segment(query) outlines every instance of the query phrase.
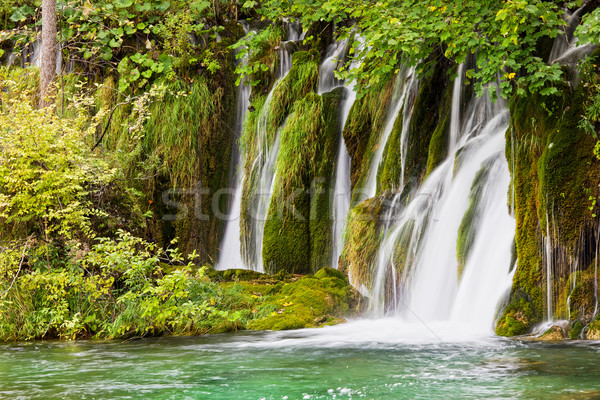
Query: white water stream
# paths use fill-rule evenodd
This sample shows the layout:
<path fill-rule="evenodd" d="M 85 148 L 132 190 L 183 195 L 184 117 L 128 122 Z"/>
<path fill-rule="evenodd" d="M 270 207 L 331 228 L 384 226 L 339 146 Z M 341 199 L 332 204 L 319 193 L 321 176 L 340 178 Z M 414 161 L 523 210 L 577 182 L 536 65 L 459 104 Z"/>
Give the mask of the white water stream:
<path fill-rule="evenodd" d="M 465 122 L 460 130 L 460 74 L 455 85 L 450 134 L 451 152 L 448 158 L 430 174 L 420 189 L 411 196 L 412 200 L 397 215 L 397 220 L 393 222 L 378 254 L 373 288 L 371 293 L 374 315 L 393 314 L 408 322 L 430 323 L 444 321 L 472 325 L 480 329 L 492 329 L 497 304 L 510 288 L 512 277 L 510 270 L 511 247 L 514 236 L 515 222 L 509 214 L 507 192 L 510 176 L 504 155 L 505 141 L 504 137 L 508 124 L 508 113 L 502 106 L 489 104 L 489 97 L 475 99 L 463 119 Z M 462 277 L 458 279 L 457 243 L 459 227 L 469 206 L 471 188 L 478 175 L 483 173 L 476 216 L 471 224 L 474 237 Z M 396 258 L 398 251 L 405 255 L 403 259 Z M 405 265 L 395 265 L 401 259 Z"/>
<path fill-rule="evenodd" d="M 387 117 L 384 129 L 375 147 L 365 184 L 362 190 L 361 200 L 370 198 L 375 196 L 377 191 L 377 178 L 379 167 L 382 161 L 387 142 L 393 130 L 397 118 L 404 104 L 408 93 L 415 88 L 417 81 L 414 67 L 409 68 L 403 66 L 397 74 L 392 95 L 392 102 Z M 410 121 L 410 120 L 404 122 L 407 129 Z M 405 152 L 406 146 L 402 146 L 405 148 L 400 150 Z M 405 179 L 402 174 L 402 181 Z M 405 168 L 402 168 L 403 173 Z"/>

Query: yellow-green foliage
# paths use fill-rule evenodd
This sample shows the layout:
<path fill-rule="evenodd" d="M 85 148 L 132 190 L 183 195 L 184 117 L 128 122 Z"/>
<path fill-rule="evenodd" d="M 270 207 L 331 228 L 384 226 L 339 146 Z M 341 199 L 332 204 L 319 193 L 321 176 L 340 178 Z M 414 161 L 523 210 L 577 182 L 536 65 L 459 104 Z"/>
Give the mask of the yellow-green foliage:
<path fill-rule="evenodd" d="M 112 173 L 101 160 L 92 156 L 88 147 L 101 113 L 91 119 L 85 110 L 89 99 L 77 96 L 72 97 L 73 116 L 61 118 L 54 113 L 54 108 L 39 110 L 30 100 L 29 94 L 10 80 L 4 80 L 6 90 L 1 93 L 0 134 L 0 222 L 0 237 L 7 239 L 21 239 L 33 234 L 48 241 L 55 237 L 72 238 L 79 232 L 90 234 L 89 217 L 93 207 L 88 194 L 88 185 L 107 183 Z"/>
<path fill-rule="evenodd" d="M 267 93 L 271 88 L 275 74 L 275 69 L 279 62 L 279 53 L 275 50 L 281 43 L 283 34 L 280 26 L 271 25 L 257 33 L 251 32 L 235 45 L 241 50 L 239 56 L 247 56 L 249 62 L 241 64 L 237 67 L 236 72 L 240 75 L 237 83 L 241 82 L 243 77 L 250 77 L 254 93 Z"/>
<path fill-rule="evenodd" d="M 220 117 L 222 113 L 222 102 L 224 94 L 222 89 L 214 91 L 209 88 L 202 78 L 198 77 L 190 86 L 178 80 L 168 86 L 168 91 L 163 100 L 152 104 L 150 108 L 150 117 L 145 127 L 143 142 L 144 154 L 150 158 L 157 157 L 160 161 L 160 167 L 159 172 L 169 176 L 172 187 L 191 187 L 198 178 L 199 163 L 202 159 L 202 153 L 211 145 L 210 141 L 220 127 Z"/>
<path fill-rule="evenodd" d="M 138 336 L 217 333 L 242 329 L 288 329 L 317 326 L 341 322 L 340 317 L 354 311 L 357 296 L 341 273 L 331 269 L 320 270 L 316 275 L 301 278 L 285 275 L 272 276 L 238 271 L 234 274 L 211 272 L 212 281 L 204 274 L 205 268 L 195 271 L 191 264 L 181 264 L 181 257 L 176 250 L 163 251 L 156 246 L 121 231 L 117 240 L 104 238 L 89 251 L 80 250 L 71 256 L 69 268 L 32 269 L 25 267 L 15 279 L 15 284 L 7 287 L 9 280 L 0 275 L 0 341 L 60 338 L 68 339 L 85 338 L 123 338 Z M 159 259 L 169 259 L 176 265 L 166 266 Z M 22 257 L 13 257 L 15 264 Z"/>
<path fill-rule="evenodd" d="M 3 99 L 14 99 L 18 98 L 22 101 L 27 100 L 33 105 L 37 105 L 39 102 L 39 84 L 40 80 L 39 69 L 35 68 L 28 68 L 24 69 L 15 67 L 8 68 L 4 67 L 0 67 L 0 84 L 3 91 Z"/>

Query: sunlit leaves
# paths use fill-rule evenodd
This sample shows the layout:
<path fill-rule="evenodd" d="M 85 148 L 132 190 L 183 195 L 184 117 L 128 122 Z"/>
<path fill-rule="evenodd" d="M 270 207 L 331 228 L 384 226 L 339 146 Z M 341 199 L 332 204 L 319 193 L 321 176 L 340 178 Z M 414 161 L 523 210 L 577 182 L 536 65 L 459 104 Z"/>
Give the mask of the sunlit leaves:
<path fill-rule="evenodd" d="M 289 5 L 278 0 L 271 0 L 263 3 L 262 11 L 268 18 L 276 18 L 289 13 L 299 15 L 305 26 L 315 21 L 317 15 L 319 20 L 339 21 L 349 15 L 355 19 L 355 23 L 342 33 L 342 37 L 360 37 L 365 45 L 351 57 L 364 61 L 353 71 L 345 71 L 345 77 L 365 82 L 364 88 L 371 87 L 396 68 L 400 58 L 405 63 L 416 65 L 428 59 L 435 51 L 442 49 L 447 57 L 459 63 L 464 61 L 469 54 L 477 54 L 478 68 L 470 73 L 480 95 L 490 83 L 496 82 L 499 73 L 501 78 L 527 87 L 528 78 L 514 75 L 507 79 L 506 73 L 515 73 L 522 69 L 540 71 L 544 76 L 537 75 L 536 79 L 541 82 L 539 88 L 556 81 L 561 75 L 552 68 L 545 68 L 544 61 L 534 56 L 537 44 L 542 37 L 556 37 L 565 23 L 561 16 L 563 12 L 555 3 L 538 0 L 475 1 L 470 2 L 439 0 L 396 0 L 371 2 L 353 1 L 341 1 L 297 0 Z M 501 87 L 503 97 L 512 92 L 514 85 L 503 83 Z"/>

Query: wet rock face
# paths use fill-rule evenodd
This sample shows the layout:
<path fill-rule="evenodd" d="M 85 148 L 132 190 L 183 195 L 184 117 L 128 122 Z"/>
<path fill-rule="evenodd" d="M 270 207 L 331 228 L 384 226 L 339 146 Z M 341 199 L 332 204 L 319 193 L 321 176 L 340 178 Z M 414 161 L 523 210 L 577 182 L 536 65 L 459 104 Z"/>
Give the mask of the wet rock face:
<path fill-rule="evenodd" d="M 577 320 L 585 327 L 594 317 L 595 306 L 599 295 L 595 279 L 595 262 L 598 252 L 598 219 L 589 202 L 599 196 L 600 163 L 592 152 L 597 140 L 582 130 L 580 122 L 585 110 L 586 95 L 584 85 L 574 86 L 565 81 L 557 94 L 543 98 L 537 95 L 515 96 L 510 103 L 511 125 L 507 135 L 506 155 L 510 165 L 516 222 L 516 245 L 518 264 L 509 303 L 495 331 L 502 335 L 523 334 L 545 318 L 570 319 L 574 324 Z M 597 51 L 592 57 L 598 57 Z"/>

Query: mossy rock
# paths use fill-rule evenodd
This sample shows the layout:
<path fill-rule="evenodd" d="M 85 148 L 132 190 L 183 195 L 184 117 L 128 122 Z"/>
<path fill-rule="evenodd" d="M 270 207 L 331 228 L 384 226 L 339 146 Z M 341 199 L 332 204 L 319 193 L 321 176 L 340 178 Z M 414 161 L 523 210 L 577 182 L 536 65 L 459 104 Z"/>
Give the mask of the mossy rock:
<path fill-rule="evenodd" d="M 404 108 L 407 104 L 406 100 L 399 114 L 394 123 L 394 126 L 386 145 L 384 152 L 384 157 L 378 173 L 378 180 L 380 183 L 380 190 L 382 191 L 389 190 L 394 191 L 400 188 L 399 187 L 402 175 L 401 144 L 403 124 L 404 120 L 403 116 L 404 112 Z"/>
<path fill-rule="evenodd" d="M 334 323 L 343 322 L 342 316 L 346 315 L 351 311 L 350 306 L 353 297 L 358 296 L 349 285 L 344 275 L 328 267 L 318 271 L 314 276 L 308 275 L 292 283 L 284 284 L 280 292 L 268 299 L 267 304 L 262 304 L 263 309 L 274 310 L 268 315 L 251 321 L 248 325 L 248 329 L 259 330 L 285 330 L 319 326 Z"/>
<path fill-rule="evenodd" d="M 577 271 L 570 275 L 568 280 L 564 286 L 569 292 L 565 297 L 568 296 L 569 314 L 572 320 L 580 320 L 585 322 L 589 322 L 593 319 L 596 306 L 596 300 L 600 294 L 595 290 L 595 261 L 586 269 L 581 271 Z"/>
<path fill-rule="evenodd" d="M 294 105 L 294 109 L 281 133 L 281 141 L 277 164 L 277 175 L 274 194 L 269 209 L 263 240 L 263 259 L 266 270 L 271 273 L 282 270 L 292 273 L 307 273 L 328 265 L 330 261 L 331 247 L 330 203 L 327 188 L 332 185 L 333 173 L 333 159 L 339 135 L 338 110 L 342 91 L 338 90 L 322 96 L 310 93 Z"/>
<path fill-rule="evenodd" d="M 503 314 L 497 324 L 495 331 L 500 336 L 511 336 L 522 335 L 528 332 L 534 322 L 536 323 L 541 320 L 541 315 L 538 314 L 538 311 L 532 304 L 531 298 L 526 293 L 521 290 L 516 290 L 511 296 L 511 300 L 505 309 Z"/>
<path fill-rule="evenodd" d="M 580 338 L 583 331 L 584 326 L 582 322 L 580 321 L 576 321 L 571 329 L 569 333 L 569 338 L 573 340 L 578 339 Z"/>
<path fill-rule="evenodd" d="M 378 196 L 364 201 L 353 208 L 348 215 L 348 220 L 346 230 L 346 242 L 340 258 L 340 270 L 348 275 L 352 277 L 352 281 L 355 286 L 363 286 L 370 290 L 373 284 L 372 279 L 374 275 L 373 267 L 384 233 L 382 217 L 385 215 L 389 201 L 385 196 Z"/>
<path fill-rule="evenodd" d="M 347 149 L 351 159 L 351 187 L 353 191 L 361 186 L 360 180 L 364 179 L 368 171 L 375 146 L 385 126 L 386 114 L 391 100 L 393 89 L 393 80 L 389 79 L 383 86 L 382 90 L 368 92 L 366 95 L 355 101 L 350 110 L 344 127 L 343 136 Z"/>
<path fill-rule="evenodd" d="M 506 154 L 512 176 L 511 191 L 514 191 L 514 207 L 517 226 L 516 231 L 516 244 L 518 264 L 514 277 L 510 303 L 512 311 L 507 309 L 503 318 L 519 310 L 517 298 L 526 292 L 530 311 L 529 327 L 540 321 L 545 311 L 545 293 L 547 289 L 541 249 L 546 234 L 549 230 L 553 254 L 561 254 L 561 259 L 577 259 L 580 265 L 589 265 L 595 256 L 595 248 L 588 243 L 595 243 L 597 221 L 589 207 L 589 197 L 597 197 L 600 178 L 600 164 L 592 153 L 596 140 L 581 129 L 579 123 L 584 112 L 585 88 L 582 84 L 574 88 L 564 81 L 556 94 L 549 96 L 533 95 L 515 96 L 510 100 L 511 122 L 507 137 Z M 558 263 L 555 268 L 552 290 L 555 294 L 554 317 L 567 318 L 567 298 L 570 293 L 568 286 L 570 269 L 567 263 Z M 578 318 L 581 312 L 589 314 L 588 290 L 582 285 L 574 291 L 572 311 Z"/>
<path fill-rule="evenodd" d="M 446 113 L 442 118 L 432 135 L 429 146 L 426 176 L 430 174 L 448 155 L 449 143 L 450 113 Z M 449 110 L 445 107 L 445 111 Z"/>
<path fill-rule="evenodd" d="M 447 132 L 451 110 L 452 90 L 453 86 L 449 78 L 449 71 L 454 67 L 453 63 L 442 55 L 431 56 L 435 58 L 439 57 L 439 61 L 428 60 L 430 65 L 433 61 L 433 70 L 421 80 L 409 128 L 409 138 L 405 163 L 405 172 L 406 180 L 418 184 L 442 159 L 448 143 L 444 144 L 443 134 Z M 433 151 L 430 157 L 430 146 Z"/>
<path fill-rule="evenodd" d="M 310 190 L 310 227 L 311 271 L 315 272 L 326 266 L 337 267 L 331 264 L 332 238 L 331 216 L 334 212 L 331 208 L 330 194 L 328 189 L 335 185 L 335 157 L 340 137 L 340 108 L 342 97 L 345 93 L 343 88 L 339 88 L 322 96 L 323 106 L 323 128 L 319 135 L 318 156 L 310 179 L 311 183 Z"/>
<path fill-rule="evenodd" d="M 262 273 L 250 270 L 238 269 L 231 269 L 223 271 L 218 275 L 225 281 L 248 281 L 255 280 L 259 279 L 265 275 Z"/>
<path fill-rule="evenodd" d="M 554 341 L 554 342 L 563 340 L 567 337 L 565 333 L 563 328 L 559 326 L 552 326 L 552 327 L 542 334 L 537 340 L 544 341 Z"/>
<path fill-rule="evenodd" d="M 595 320 L 591 323 L 589 325 L 586 332 L 585 333 L 585 338 L 589 340 L 600 340 L 600 316 L 597 316 Z"/>
<path fill-rule="evenodd" d="M 469 195 L 469 206 L 464 215 L 458 230 L 457 245 L 457 262 L 458 260 L 457 276 L 458 282 L 460 280 L 475 238 L 477 225 L 476 224 L 480 214 L 480 206 L 484 185 L 489 175 L 490 164 L 486 163 L 477 173 L 471 187 Z"/>

